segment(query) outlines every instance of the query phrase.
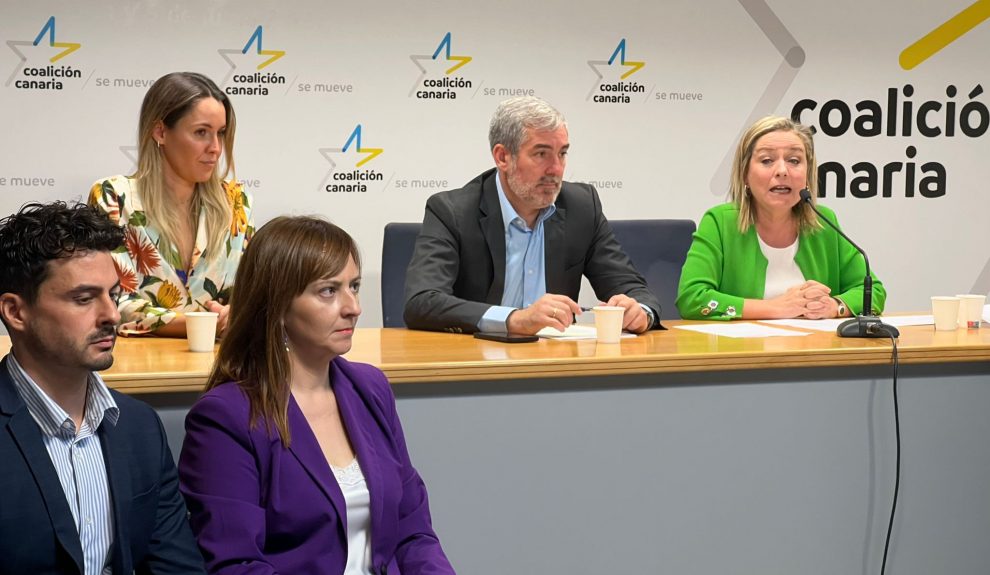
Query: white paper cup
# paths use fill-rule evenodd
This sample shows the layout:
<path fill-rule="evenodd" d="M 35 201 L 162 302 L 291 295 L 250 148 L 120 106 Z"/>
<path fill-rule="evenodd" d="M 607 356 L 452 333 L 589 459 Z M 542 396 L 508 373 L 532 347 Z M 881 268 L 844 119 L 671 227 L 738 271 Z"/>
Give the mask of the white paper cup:
<path fill-rule="evenodd" d="M 960 299 L 960 305 L 958 318 L 959 326 L 963 328 L 968 328 L 975 329 L 981 327 L 983 309 L 986 302 L 986 295 L 968 294 L 957 295 L 955 296 Z"/>
<path fill-rule="evenodd" d="M 190 351 L 195 352 L 213 352 L 216 336 L 216 332 L 218 317 L 218 313 L 214 312 L 186 312 L 185 316 L 187 336 Z"/>
<path fill-rule="evenodd" d="M 624 313 L 625 309 L 617 306 L 597 306 L 593 308 L 597 335 L 597 341 L 600 343 L 620 343 Z"/>
<path fill-rule="evenodd" d="M 931 297 L 933 313 L 936 331 L 949 331 L 957 329 L 959 315 L 960 299 L 956 297 L 949 297 L 935 296 Z"/>

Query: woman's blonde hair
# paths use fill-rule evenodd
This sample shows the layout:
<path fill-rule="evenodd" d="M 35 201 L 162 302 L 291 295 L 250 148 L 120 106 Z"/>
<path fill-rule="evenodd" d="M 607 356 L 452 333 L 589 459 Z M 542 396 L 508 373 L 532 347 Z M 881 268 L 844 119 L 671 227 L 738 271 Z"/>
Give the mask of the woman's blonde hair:
<path fill-rule="evenodd" d="M 286 333 L 283 320 L 293 301 L 315 280 L 339 275 L 351 257 L 360 270 L 361 262 L 356 243 L 343 229 L 318 217 L 306 216 L 281 216 L 273 219 L 259 229 L 253 237 L 240 262 L 236 273 L 226 334 L 221 342 L 213 368 L 206 385 L 207 390 L 230 381 L 237 382 L 249 400 L 249 420 L 252 427 L 262 420 L 269 430 L 274 427 L 286 447 L 291 441 L 287 412 L 289 400 L 291 371 Z"/>
<path fill-rule="evenodd" d="M 236 118 L 230 99 L 206 75 L 190 72 L 174 72 L 161 77 L 151 86 L 142 103 L 138 130 L 138 171 L 133 175 L 149 223 L 158 230 L 161 240 L 159 248 L 168 261 L 177 261 L 175 232 L 183 215 L 169 203 L 165 188 L 164 169 L 165 158 L 152 135 L 159 122 L 172 129 L 202 98 L 213 98 L 222 104 L 225 110 L 226 128 L 223 134 L 223 171 L 217 166 L 207 181 L 196 184 L 192 207 L 195 213 L 205 212 L 208 241 L 204 257 L 214 259 L 221 251 L 226 231 L 231 227 L 232 207 L 222 183 L 230 174 L 233 178 L 235 171 L 233 152 Z"/>
<path fill-rule="evenodd" d="M 812 203 L 816 203 L 818 183 L 818 169 L 815 155 L 812 132 L 809 128 L 789 118 L 780 116 L 767 116 L 755 122 L 743 135 L 738 144 L 733 163 L 733 169 L 730 179 L 730 199 L 739 208 L 739 230 L 744 233 L 756 222 L 756 208 L 746 182 L 746 178 L 756 143 L 765 135 L 774 132 L 781 131 L 795 133 L 803 143 L 808 168 L 806 186 L 810 193 Z M 800 231 L 810 231 L 820 229 L 821 225 L 814 211 L 803 200 L 793 207 L 793 216 L 798 220 Z"/>

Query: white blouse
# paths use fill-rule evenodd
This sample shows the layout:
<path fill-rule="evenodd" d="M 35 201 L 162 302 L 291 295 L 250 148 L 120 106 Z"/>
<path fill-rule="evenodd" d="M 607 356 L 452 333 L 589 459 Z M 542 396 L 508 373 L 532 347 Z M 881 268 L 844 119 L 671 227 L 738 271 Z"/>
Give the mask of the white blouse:
<path fill-rule="evenodd" d="M 332 471 L 345 499 L 346 515 L 347 523 L 346 528 L 348 549 L 344 575 L 371 575 L 370 502 L 370 495 L 364 476 L 356 457 L 346 468 L 339 468 L 331 465 Z"/>
<path fill-rule="evenodd" d="M 791 287 L 803 283 L 806 279 L 794 260 L 798 248 L 799 238 L 790 245 L 783 248 L 775 248 L 768 245 L 757 235 L 761 250 L 768 261 L 763 299 L 771 299 L 783 294 Z"/>

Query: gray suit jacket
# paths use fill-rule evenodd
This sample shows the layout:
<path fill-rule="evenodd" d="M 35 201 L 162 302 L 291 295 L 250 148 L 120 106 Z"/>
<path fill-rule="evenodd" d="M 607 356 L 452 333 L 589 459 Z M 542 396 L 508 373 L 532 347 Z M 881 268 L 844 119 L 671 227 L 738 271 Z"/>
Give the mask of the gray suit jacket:
<path fill-rule="evenodd" d="M 404 320 L 409 328 L 471 333 L 477 331 L 477 324 L 489 307 L 500 304 L 504 288 L 505 264 L 505 244 L 504 227 L 495 180 L 498 172 L 491 168 L 461 188 L 432 195 L 427 202 L 423 224 L 406 276 Z M 565 182 L 556 201 L 557 211 L 545 223 L 545 267 L 547 292 L 577 299 L 582 275 L 587 276 L 598 298 L 604 301 L 617 294 L 625 294 L 653 310 L 656 318 L 660 318 L 660 305 L 617 242 L 603 213 L 600 198 L 592 185 Z"/>

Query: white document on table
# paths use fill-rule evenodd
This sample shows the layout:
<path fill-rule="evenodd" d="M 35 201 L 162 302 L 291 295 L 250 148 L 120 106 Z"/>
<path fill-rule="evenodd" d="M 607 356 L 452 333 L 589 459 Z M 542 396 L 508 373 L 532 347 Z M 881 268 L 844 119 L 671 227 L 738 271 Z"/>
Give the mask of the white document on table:
<path fill-rule="evenodd" d="M 537 332 L 536 335 L 543 338 L 562 340 L 592 340 L 597 339 L 597 330 L 593 325 L 571 324 L 563 332 L 551 327 L 546 327 Z M 623 332 L 621 338 L 629 338 L 636 337 L 635 334 Z"/>
<path fill-rule="evenodd" d="M 733 322 L 731 323 L 717 324 L 683 325 L 673 326 L 674 328 L 721 336 L 736 338 L 758 338 L 778 336 L 808 336 L 810 332 L 801 332 L 748 322 Z"/>
<path fill-rule="evenodd" d="M 934 316 L 929 314 L 929 315 L 895 316 L 884 316 L 880 318 L 884 323 L 895 327 L 899 327 L 919 325 L 934 325 Z"/>
<path fill-rule="evenodd" d="M 819 320 L 805 319 L 778 319 L 776 320 L 760 320 L 760 323 L 765 324 L 784 326 L 802 329 L 807 329 L 817 331 L 834 332 L 844 319 L 823 319 Z"/>
<path fill-rule="evenodd" d="M 586 325 L 572 324 L 563 331 L 559 331 L 551 327 L 546 327 L 538 331 L 536 335 L 542 338 L 575 340 L 578 339 L 597 339 L 597 332 L 595 327 Z"/>
<path fill-rule="evenodd" d="M 842 322 L 846 321 L 850 318 L 837 318 L 820 320 L 800 319 L 760 320 L 760 323 L 783 326 L 817 331 L 834 332 Z M 910 316 L 884 316 L 880 318 L 885 324 L 897 327 L 920 325 L 932 325 L 934 322 L 932 315 L 912 315 Z"/>

